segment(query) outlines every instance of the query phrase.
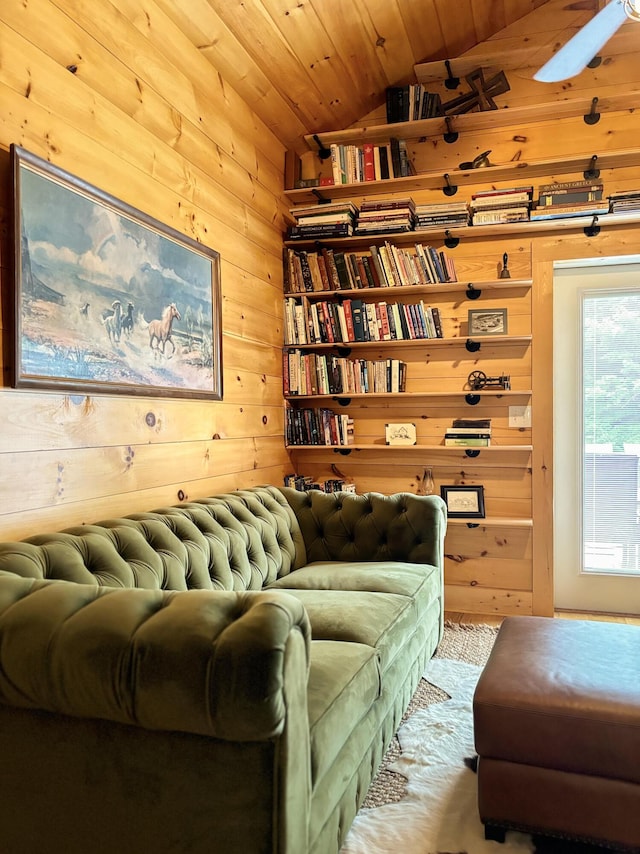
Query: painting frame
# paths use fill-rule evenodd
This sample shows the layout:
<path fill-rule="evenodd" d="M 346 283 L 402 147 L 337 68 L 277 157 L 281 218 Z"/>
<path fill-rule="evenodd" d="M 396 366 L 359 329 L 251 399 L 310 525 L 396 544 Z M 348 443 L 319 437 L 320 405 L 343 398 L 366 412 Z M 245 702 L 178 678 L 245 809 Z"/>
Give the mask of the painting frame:
<path fill-rule="evenodd" d="M 467 519 L 480 518 L 485 518 L 484 486 L 450 485 L 442 485 L 440 488 L 441 496 L 447 506 L 447 515 L 451 518 L 463 518 Z"/>
<path fill-rule="evenodd" d="M 10 150 L 12 185 L 13 360 L 12 385 L 18 389 L 36 389 L 88 395 L 109 394 L 156 397 L 179 397 L 218 400 L 223 399 L 220 253 L 13 143 Z"/>
<path fill-rule="evenodd" d="M 508 335 L 508 315 L 507 308 L 484 308 L 482 309 L 468 309 L 468 336 Z"/>

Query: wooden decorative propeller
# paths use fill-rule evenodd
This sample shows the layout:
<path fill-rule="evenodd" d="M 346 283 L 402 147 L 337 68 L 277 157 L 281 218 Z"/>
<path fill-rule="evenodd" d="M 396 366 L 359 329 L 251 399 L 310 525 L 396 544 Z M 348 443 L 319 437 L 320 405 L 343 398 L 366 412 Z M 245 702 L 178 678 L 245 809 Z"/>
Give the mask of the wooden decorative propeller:
<path fill-rule="evenodd" d="M 543 82 L 557 82 L 575 76 L 580 73 L 628 18 L 640 23 L 640 0 L 612 0 L 588 23 L 575 35 L 533 76 L 535 80 Z"/>

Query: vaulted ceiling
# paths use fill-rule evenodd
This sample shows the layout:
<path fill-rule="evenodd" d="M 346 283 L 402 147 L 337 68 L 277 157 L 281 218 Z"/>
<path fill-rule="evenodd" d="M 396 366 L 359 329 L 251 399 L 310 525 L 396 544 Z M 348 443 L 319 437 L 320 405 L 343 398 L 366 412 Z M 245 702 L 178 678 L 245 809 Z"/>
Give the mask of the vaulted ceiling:
<path fill-rule="evenodd" d="M 234 87 L 254 108 L 256 113 L 288 147 L 295 147 L 303 134 L 348 127 L 383 103 L 386 87 L 414 80 L 413 64 L 457 57 L 545 4 L 548 0 L 158 0 L 161 6 L 209 61 L 223 80 Z M 568 1 L 563 7 L 585 22 L 598 8 L 599 0 Z"/>

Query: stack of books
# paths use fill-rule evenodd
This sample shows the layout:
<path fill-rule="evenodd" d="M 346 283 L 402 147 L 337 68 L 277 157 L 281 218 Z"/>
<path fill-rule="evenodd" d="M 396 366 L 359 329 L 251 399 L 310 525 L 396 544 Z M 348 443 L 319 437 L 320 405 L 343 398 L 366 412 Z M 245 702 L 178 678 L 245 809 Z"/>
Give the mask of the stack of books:
<path fill-rule="evenodd" d="M 615 214 L 630 213 L 640 211 L 640 191 L 630 191 L 613 194 L 609 196 L 610 208 L 610 213 Z"/>
<path fill-rule="evenodd" d="M 341 478 L 334 478 L 323 481 L 314 481 L 312 477 L 294 474 L 289 474 L 284 477 L 284 486 L 295 488 L 298 491 L 307 492 L 305 491 L 316 490 L 328 493 L 332 493 L 340 491 L 355 494 L 356 488 L 354 483 L 348 482 Z"/>
<path fill-rule="evenodd" d="M 352 236 L 359 209 L 349 200 L 331 203 L 325 203 L 291 208 L 290 212 L 297 222 L 287 229 L 287 239 L 316 239 Z"/>
<path fill-rule="evenodd" d="M 530 216 L 531 220 L 542 220 L 604 214 L 609 212 L 609 203 L 607 199 L 603 199 L 603 185 L 585 180 L 577 180 L 543 185 L 540 186 L 538 201 Z"/>
<path fill-rule="evenodd" d="M 470 220 L 469 204 L 465 201 L 450 203 L 420 204 L 415 207 L 415 230 L 444 229 L 467 226 Z"/>
<path fill-rule="evenodd" d="M 428 92 L 421 84 L 408 84 L 400 87 L 388 87 L 386 91 L 386 114 L 388 123 L 419 120 L 444 115 L 440 94 Z"/>
<path fill-rule="evenodd" d="M 446 428 L 444 442 L 445 446 L 476 447 L 489 447 L 491 438 L 491 419 L 463 419 L 454 419 L 451 427 Z"/>
<path fill-rule="evenodd" d="M 355 231 L 356 234 L 381 234 L 399 232 L 405 232 L 413 230 L 414 224 L 415 204 L 411 198 L 407 198 L 388 200 L 369 200 L 361 203 Z"/>
<path fill-rule="evenodd" d="M 472 195 L 471 208 L 473 225 L 486 225 L 525 221 L 529 219 L 533 190 L 532 186 L 524 186 L 498 190 L 494 189 L 480 192 Z"/>

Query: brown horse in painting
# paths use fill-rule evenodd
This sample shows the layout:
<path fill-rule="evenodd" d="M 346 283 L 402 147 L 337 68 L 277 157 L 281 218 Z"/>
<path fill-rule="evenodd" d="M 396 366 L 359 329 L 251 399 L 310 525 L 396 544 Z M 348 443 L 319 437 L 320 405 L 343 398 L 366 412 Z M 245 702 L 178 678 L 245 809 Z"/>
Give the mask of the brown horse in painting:
<path fill-rule="evenodd" d="M 148 327 L 150 340 L 149 345 L 154 352 L 166 355 L 165 351 L 167 343 L 171 343 L 172 348 L 171 353 L 168 357 L 169 359 L 175 351 L 175 345 L 171 337 L 173 320 L 180 320 L 181 316 L 174 302 L 173 303 L 164 308 L 161 319 L 155 319 L 149 322 Z"/>

